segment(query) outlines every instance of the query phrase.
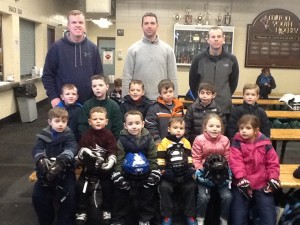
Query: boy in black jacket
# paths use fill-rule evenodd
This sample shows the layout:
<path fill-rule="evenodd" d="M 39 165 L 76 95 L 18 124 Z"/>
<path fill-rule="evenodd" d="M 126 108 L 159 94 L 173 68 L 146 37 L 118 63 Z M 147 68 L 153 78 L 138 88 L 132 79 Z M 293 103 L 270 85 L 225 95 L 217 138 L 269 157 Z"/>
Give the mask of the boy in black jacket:
<path fill-rule="evenodd" d="M 66 110 L 62 108 L 57 107 L 50 110 L 48 114 L 48 120 L 49 126 L 43 129 L 41 133 L 37 135 L 37 141 L 33 149 L 32 153 L 36 166 L 37 177 L 38 179 L 33 188 L 32 200 L 34 208 L 39 220 L 39 224 L 44 225 L 52 225 L 56 217 L 56 224 L 73 225 L 74 221 L 76 206 L 75 183 L 76 181 L 74 169 L 74 158 L 77 154 L 78 149 L 75 138 L 71 130 L 67 126 L 68 118 L 68 114 Z"/>
<path fill-rule="evenodd" d="M 244 85 L 243 90 L 243 97 L 244 101 L 242 105 L 234 107 L 230 115 L 230 117 L 227 128 L 227 135 L 225 135 L 229 138 L 230 142 L 238 131 L 238 121 L 243 115 L 248 114 L 254 115 L 259 118 L 260 122 L 260 132 L 267 136 L 268 137 L 270 137 L 270 123 L 268 118 L 264 109 L 258 106 L 256 102 L 259 97 L 259 88 L 257 84 L 249 83 L 248 83 Z"/>
<path fill-rule="evenodd" d="M 149 108 L 152 104 L 150 100 L 144 96 L 145 93 L 144 86 L 143 82 L 140 80 L 132 80 L 129 85 L 129 94 L 124 96 L 123 101 L 119 106 L 121 111 L 123 115 L 130 110 L 137 110 L 141 112 L 144 119 L 146 116 L 147 112 Z"/>
<path fill-rule="evenodd" d="M 113 202 L 114 202 L 112 214 L 112 225 L 125 224 L 128 214 L 130 202 L 134 202 L 139 206 L 135 208 L 139 221 L 139 225 L 150 225 L 150 221 L 154 218 L 156 210 L 154 199 L 155 193 L 157 189 L 157 184 L 159 183 L 161 174 L 157 164 L 157 151 L 156 146 L 152 137 L 148 130 L 144 128 L 144 124 L 143 117 L 140 111 L 132 110 L 126 113 L 124 117 L 125 121 L 124 126 L 125 130 L 122 130 L 117 144 L 118 148 L 117 165 L 116 163 L 115 171 L 112 176 L 112 179 L 115 185 Z"/>

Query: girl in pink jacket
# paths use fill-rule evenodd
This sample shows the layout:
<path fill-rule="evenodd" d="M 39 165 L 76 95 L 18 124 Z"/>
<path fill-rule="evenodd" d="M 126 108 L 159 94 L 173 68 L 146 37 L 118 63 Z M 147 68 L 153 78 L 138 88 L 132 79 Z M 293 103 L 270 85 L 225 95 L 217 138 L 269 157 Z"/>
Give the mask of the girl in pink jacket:
<path fill-rule="evenodd" d="M 263 134 L 259 130 L 259 119 L 253 115 L 243 115 L 238 122 L 239 132 L 235 136 L 232 143 L 230 155 L 230 167 L 234 176 L 233 181 L 233 198 L 231 208 L 231 225 L 243 225 L 248 224 L 249 211 L 252 200 L 255 204 L 255 210 L 257 213 L 261 224 L 268 225 L 276 225 L 276 213 L 273 192 L 280 188 L 279 177 L 279 161 L 278 156 L 273 147 L 270 140 Z"/>
<path fill-rule="evenodd" d="M 227 160 L 229 160 L 230 144 L 229 139 L 223 135 L 224 131 L 224 128 L 222 120 L 218 115 L 214 113 L 210 113 L 204 118 L 202 127 L 204 133 L 196 137 L 193 143 L 192 152 L 193 163 L 195 167 L 196 171 L 194 177 L 198 184 L 197 203 L 197 217 L 198 225 L 203 225 L 204 223 L 207 207 L 210 197 L 210 192 L 211 188 L 217 189 L 220 195 L 221 201 L 221 213 L 220 218 L 221 222 L 220 225 L 227 225 L 227 224 L 232 196 L 231 192 L 229 188 L 231 180 L 231 173 L 227 165 Z M 221 182 L 217 183 L 213 179 L 209 179 L 208 174 L 206 168 L 204 168 L 205 160 L 213 154 L 217 154 L 225 160 L 226 166 L 226 180 L 223 179 Z"/>

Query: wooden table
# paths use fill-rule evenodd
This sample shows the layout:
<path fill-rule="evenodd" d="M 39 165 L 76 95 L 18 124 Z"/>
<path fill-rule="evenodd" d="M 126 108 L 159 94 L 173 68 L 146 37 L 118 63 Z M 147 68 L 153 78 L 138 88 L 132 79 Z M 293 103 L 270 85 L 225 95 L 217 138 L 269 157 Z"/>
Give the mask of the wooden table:
<path fill-rule="evenodd" d="M 297 169 L 299 165 L 297 164 L 280 164 L 280 176 L 281 186 L 284 188 L 300 188 L 300 179 L 297 179 L 293 177 L 293 172 Z"/>
<path fill-rule="evenodd" d="M 282 141 L 282 145 L 280 157 L 280 163 L 283 163 L 286 146 L 287 142 L 290 141 L 300 141 L 300 129 L 271 129 L 271 133 L 270 138 L 272 140 L 274 148 L 275 148 L 276 151 L 277 143 L 277 141 Z"/>
<path fill-rule="evenodd" d="M 285 105 L 285 103 L 283 102 L 278 101 L 280 100 L 274 99 L 259 99 L 255 102 L 257 102 L 257 104 L 262 105 Z M 243 104 L 244 99 L 234 99 L 233 97 L 232 102 L 232 104 L 236 105 L 240 105 Z"/>
<path fill-rule="evenodd" d="M 267 113 L 268 118 L 278 118 L 295 119 L 300 119 L 300 111 L 283 111 L 277 110 L 279 111 L 271 110 L 266 110 L 266 115 Z"/>

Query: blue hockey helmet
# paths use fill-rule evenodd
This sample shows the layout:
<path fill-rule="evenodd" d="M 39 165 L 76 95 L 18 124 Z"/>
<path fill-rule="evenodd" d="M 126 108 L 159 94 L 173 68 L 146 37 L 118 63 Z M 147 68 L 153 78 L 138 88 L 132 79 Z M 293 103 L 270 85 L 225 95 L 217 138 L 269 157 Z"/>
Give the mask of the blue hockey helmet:
<path fill-rule="evenodd" d="M 142 178 L 148 175 L 150 171 L 149 161 L 147 159 L 144 154 L 140 152 L 136 153 L 128 152 L 130 153 L 127 153 L 123 162 L 122 169 L 123 167 L 124 174 L 125 176 L 129 176 L 134 179 L 135 178 L 137 179 Z"/>

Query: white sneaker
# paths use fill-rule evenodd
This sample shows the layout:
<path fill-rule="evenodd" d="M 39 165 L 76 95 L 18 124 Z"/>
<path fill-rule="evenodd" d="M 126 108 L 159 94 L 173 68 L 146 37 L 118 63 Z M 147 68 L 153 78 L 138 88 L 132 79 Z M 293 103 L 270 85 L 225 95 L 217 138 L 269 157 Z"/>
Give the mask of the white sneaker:
<path fill-rule="evenodd" d="M 148 221 L 145 222 L 139 221 L 139 225 L 150 225 L 150 222 Z"/>
<path fill-rule="evenodd" d="M 198 217 L 197 218 L 197 224 L 200 225 L 204 225 L 204 218 Z"/>
<path fill-rule="evenodd" d="M 84 225 L 86 223 L 87 219 L 87 214 L 85 213 L 77 213 L 76 216 L 76 225 Z"/>
<path fill-rule="evenodd" d="M 107 211 L 103 211 L 103 220 L 110 220 L 111 218 L 111 213 Z"/>

